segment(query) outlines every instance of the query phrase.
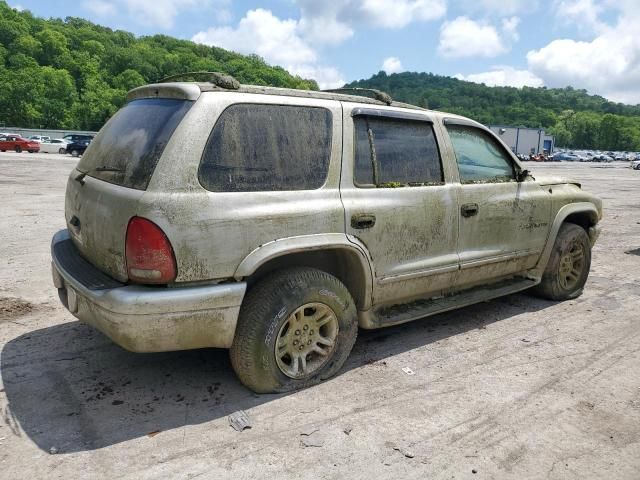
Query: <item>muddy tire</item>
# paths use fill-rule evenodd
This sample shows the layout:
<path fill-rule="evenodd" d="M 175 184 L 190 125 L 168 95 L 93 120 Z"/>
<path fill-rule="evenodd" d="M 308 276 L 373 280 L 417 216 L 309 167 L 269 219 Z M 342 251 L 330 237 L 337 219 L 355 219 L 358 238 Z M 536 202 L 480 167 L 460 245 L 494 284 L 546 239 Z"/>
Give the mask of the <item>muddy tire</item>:
<path fill-rule="evenodd" d="M 292 268 L 276 272 L 266 277 L 254 286 L 247 294 L 242 305 L 230 355 L 233 368 L 242 383 L 255 392 L 262 393 L 295 391 L 316 384 L 336 374 L 347 358 L 355 342 L 358 328 L 356 307 L 348 290 L 336 277 L 319 270 L 308 268 Z"/>
<path fill-rule="evenodd" d="M 533 290 L 537 295 L 550 300 L 559 301 L 577 298 L 581 295 L 589 274 L 591 261 L 591 248 L 589 238 L 585 230 L 580 226 L 566 222 L 560 228 L 548 263 L 542 278 L 542 282 Z"/>

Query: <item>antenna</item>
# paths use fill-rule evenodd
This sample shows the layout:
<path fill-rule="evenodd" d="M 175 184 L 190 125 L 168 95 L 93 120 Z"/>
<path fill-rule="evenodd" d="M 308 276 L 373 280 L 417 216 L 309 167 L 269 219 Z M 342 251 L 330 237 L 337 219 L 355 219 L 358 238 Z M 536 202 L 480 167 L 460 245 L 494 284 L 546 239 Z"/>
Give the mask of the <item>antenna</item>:
<path fill-rule="evenodd" d="M 350 88 L 347 87 L 343 88 L 323 90 L 324 92 L 335 93 L 351 93 L 362 96 L 368 96 L 364 94 L 372 94 L 373 98 L 387 105 L 391 105 L 393 100 L 391 96 L 385 92 L 376 89 L 364 88 Z"/>
<path fill-rule="evenodd" d="M 221 88 L 233 90 L 238 90 L 241 86 L 239 81 L 230 75 L 218 72 L 198 71 L 188 72 L 172 75 L 159 80 L 157 83 L 164 83 L 174 81 L 179 81 L 182 79 L 186 79 L 183 81 L 192 81 L 196 77 L 205 77 L 205 81 L 213 84 Z"/>

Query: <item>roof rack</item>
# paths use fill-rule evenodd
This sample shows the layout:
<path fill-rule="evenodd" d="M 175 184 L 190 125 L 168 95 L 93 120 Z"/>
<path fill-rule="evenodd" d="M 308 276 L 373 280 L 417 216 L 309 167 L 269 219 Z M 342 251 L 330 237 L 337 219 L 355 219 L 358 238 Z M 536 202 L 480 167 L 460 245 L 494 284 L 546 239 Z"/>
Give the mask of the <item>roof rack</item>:
<path fill-rule="evenodd" d="M 391 105 L 393 101 L 391 96 L 385 92 L 376 89 L 364 88 L 346 88 L 329 89 L 321 91 L 332 93 L 336 93 L 351 92 L 356 95 L 367 96 L 366 94 L 372 94 L 373 98 L 387 105 Z"/>
<path fill-rule="evenodd" d="M 241 85 L 239 81 L 230 75 L 218 72 L 198 71 L 194 71 L 192 72 L 188 72 L 172 75 L 159 80 L 157 83 L 164 83 L 174 81 L 179 81 L 182 79 L 189 79 L 187 81 L 192 81 L 196 77 L 205 77 L 205 81 L 211 83 L 216 86 L 221 88 L 233 90 L 238 90 Z"/>

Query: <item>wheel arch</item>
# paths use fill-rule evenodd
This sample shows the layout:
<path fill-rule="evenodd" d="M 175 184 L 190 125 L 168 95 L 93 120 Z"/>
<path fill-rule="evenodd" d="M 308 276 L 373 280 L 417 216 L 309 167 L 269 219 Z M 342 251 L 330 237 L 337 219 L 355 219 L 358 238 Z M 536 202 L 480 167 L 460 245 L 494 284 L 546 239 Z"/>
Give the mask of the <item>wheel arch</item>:
<path fill-rule="evenodd" d="M 575 224 L 584 228 L 587 234 L 591 237 L 591 228 L 595 226 L 599 220 L 598 210 L 594 204 L 587 202 L 576 202 L 562 207 L 557 213 L 550 230 L 544 249 L 536 266 L 530 273 L 537 280 L 541 279 L 550 257 L 559 231 L 561 227 L 564 223 L 570 223 Z"/>
<path fill-rule="evenodd" d="M 347 288 L 353 297 L 358 310 L 366 310 L 371 306 L 373 282 L 373 277 L 370 260 L 364 248 L 351 242 L 345 234 L 322 234 L 281 239 L 265 244 L 255 249 L 240 263 L 234 275 L 235 280 L 243 280 L 248 283 L 249 287 L 269 273 L 281 269 L 296 266 L 315 268 L 326 272 L 338 278 Z"/>

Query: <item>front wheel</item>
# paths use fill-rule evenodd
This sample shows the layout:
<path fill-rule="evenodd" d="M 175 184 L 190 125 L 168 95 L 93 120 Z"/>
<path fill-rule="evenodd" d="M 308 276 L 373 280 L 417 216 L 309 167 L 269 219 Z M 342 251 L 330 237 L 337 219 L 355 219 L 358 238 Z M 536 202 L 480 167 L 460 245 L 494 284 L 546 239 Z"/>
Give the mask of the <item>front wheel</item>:
<path fill-rule="evenodd" d="M 320 382 L 332 376 L 342 367 L 355 342 L 357 334 L 357 314 L 354 302 L 347 288 L 335 277 L 322 271 L 309 268 L 293 268 L 276 272 L 263 279 L 248 292 L 242 306 L 230 355 L 233 368 L 243 384 L 257 393 L 283 392 L 301 389 Z"/>
<path fill-rule="evenodd" d="M 588 235 L 582 227 L 570 223 L 566 223 L 561 226 L 555 241 L 554 247 L 540 284 L 533 290 L 541 297 L 557 301 L 567 300 L 579 297 L 582 293 L 589 274 L 591 261 L 591 247 Z"/>

